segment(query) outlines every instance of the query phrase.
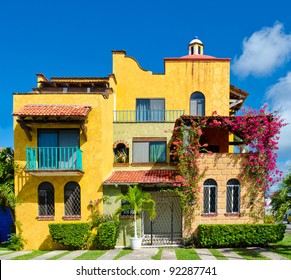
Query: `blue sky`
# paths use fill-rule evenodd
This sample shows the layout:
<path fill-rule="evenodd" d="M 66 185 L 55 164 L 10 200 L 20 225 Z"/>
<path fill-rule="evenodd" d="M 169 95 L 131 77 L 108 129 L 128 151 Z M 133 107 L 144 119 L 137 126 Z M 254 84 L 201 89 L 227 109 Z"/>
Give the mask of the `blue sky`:
<path fill-rule="evenodd" d="M 155 73 L 163 73 L 164 69 L 163 58 L 168 57 L 179 57 L 187 54 L 188 43 L 197 35 L 204 44 L 204 54 L 222 58 L 231 58 L 231 84 L 248 92 L 249 96 L 245 105 L 257 109 L 267 102 L 270 110 L 279 110 L 287 122 L 291 122 L 291 20 L 290 11 L 291 5 L 289 0 L 265 1 L 245 0 L 241 1 L 211 0 L 206 1 L 140 0 L 123 1 L 79 0 L 25 0 L 0 0 L 0 102 L 1 106 L 0 117 L 0 146 L 13 146 L 12 114 L 13 110 L 12 94 L 16 92 L 27 92 L 36 86 L 36 73 L 43 73 L 46 77 L 59 76 L 108 76 L 112 71 L 111 50 L 126 50 L 127 54 L 137 59 L 142 67 Z M 282 170 L 287 170 L 291 163 L 291 125 L 283 129 L 281 134 L 278 164 Z"/>

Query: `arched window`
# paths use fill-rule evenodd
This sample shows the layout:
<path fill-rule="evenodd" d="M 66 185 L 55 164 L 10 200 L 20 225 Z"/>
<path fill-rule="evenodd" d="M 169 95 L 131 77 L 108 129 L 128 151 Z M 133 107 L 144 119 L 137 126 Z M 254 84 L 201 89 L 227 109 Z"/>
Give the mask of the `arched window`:
<path fill-rule="evenodd" d="M 129 150 L 127 146 L 123 143 L 118 143 L 114 149 L 114 162 L 117 163 L 128 163 L 129 161 Z"/>
<path fill-rule="evenodd" d="M 54 216 L 55 212 L 54 205 L 54 188 L 52 184 L 48 182 L 43 182 L 39 185 L 38 190 L 38 216 Z"/>
<path fill-rule="evenodd" d="M 200 92 L 193 92 L 190 98 L 190 115 L 195 116 L 204 116 L 205 114 L 205 99 L 204 95 Z"/>
<path fill-rule="evenodd" d="M 204 182 L 203 189 L 204 198 L 203 203 L 203 210 L 205 214 L 212 214 L 217 212 L 217 184 L 215 180 L 211 179 L 208 179 Z"/>
<path fill-rule="evenodd" d="M 226 194 L 227 192 L 226 199 L 226 212 L 229 213 L 239 213 L 240 209 L 240 182 L 236 179 L 230 179 L 227 183 L 227 187 Z"/>
<path fill-rule="evenodd" d="M 81 215 L 80 198 L 80 187 L 77 182 L 71 181 L 66 184 L 64 188 L 64 192 L 65 210 L 65 216 L 79 216 Z"/>

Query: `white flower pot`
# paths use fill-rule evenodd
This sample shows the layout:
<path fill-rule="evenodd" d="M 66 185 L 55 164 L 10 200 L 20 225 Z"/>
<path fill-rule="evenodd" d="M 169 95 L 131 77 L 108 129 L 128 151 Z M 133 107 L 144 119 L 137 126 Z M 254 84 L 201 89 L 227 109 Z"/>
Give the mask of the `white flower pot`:
<path fill-rule="evenodd" d="M 131 237 L 130 239 L 131 249 L 135 250 L 136 249 L 140 249 L 141 247 L 142 242 L 142 238 L 137 238 Z"/>

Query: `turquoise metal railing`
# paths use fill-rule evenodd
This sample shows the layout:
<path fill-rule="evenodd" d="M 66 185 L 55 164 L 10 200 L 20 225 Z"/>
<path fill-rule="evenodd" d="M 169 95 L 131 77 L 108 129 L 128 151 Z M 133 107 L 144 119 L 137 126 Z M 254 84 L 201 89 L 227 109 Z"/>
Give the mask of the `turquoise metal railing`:
<path fill-rule="evenodd" d="M 27 170 L 82 170 L 82 151 L 77 147 L 26 147 L 26 158 Z"/>
<path fill-rule="evenodd" d="M 118 111 L 114 111 L 114 122 L 175 122 L 177 118 L 178 118 L 185 113 L 184 110 L 116 110 Z"/>

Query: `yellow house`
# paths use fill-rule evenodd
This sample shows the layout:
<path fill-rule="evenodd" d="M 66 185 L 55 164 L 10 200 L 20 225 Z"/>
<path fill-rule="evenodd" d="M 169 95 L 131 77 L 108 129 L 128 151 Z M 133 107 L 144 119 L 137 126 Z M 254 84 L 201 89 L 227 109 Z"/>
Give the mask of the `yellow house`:
<path fill-rule="evenodd" d="M 14 121 L 15 156 L 19 169 L 15 176 L 15 191 L 21 202 L 16 211 L 16 219 L 21 222 L 27 249 L 48 248 L 55 246 L 50 239 L 47 225 L 53 222 L 88 221 L 90 201 L 100 198 L 104 195 L 109 196 L 108 204 L 103 205 L 103 213 L 113 213 L 120 205 L 114 201 L 120 193 L 126 192 L 128 186 L 137 185 L 152 194 L 157 206 L 157 217 L 151 222 L 146 214 L 140 216 L 139 229 L 145 245 L 155 245 L 176 244 L 189 234 L 184 231 L 184 221 L 179 198 L 172 192 L 167 191 L 177 182 L 178 169 L 170 155 L 172 134 L 176 120 L 181 116 L 211 116 L 213 111 L 223 116 L 230 116 L 240 109 L 248 94 L 230 84 L 230 59 L 204 55 L 204 44 L 197 37 L 189 43 L 187 55 L 177 58 L 164 58 L 164 73 L 158 74 L 142 69 L 134 58 L 127 56 L 125 51 L 113 51 L 113 73 L 107 78 L 52 78 L 48 80 L 43 74 L 38 74 L 37 86 L 32 92 L 14 94 Z M 248 212 L 248 204 L 242 200 L 246 190 L 243 184 L 238 178 L 243 160 L 228 143 L 233 140 L 231 135 L 210 133 L 210 144 L 213 154 L 204 156 L 201 165 L 209 167 L 201 186 L 207 191 L 202 195 L 201 208 L 193 218 L 192 231 L 201 223 L 247 223 L 251 221 Z M 130 215 L 123 213 L 122 218 L 122 230 L 117 241 L 117 246 L 128 246 L 131 230 L 128 226 Z M 232 202 L 227 199 L 227 188 L 233 189 Z"/>

